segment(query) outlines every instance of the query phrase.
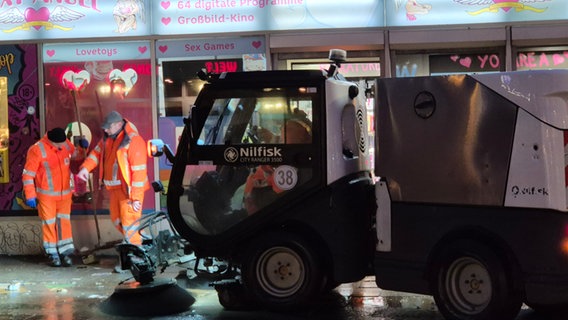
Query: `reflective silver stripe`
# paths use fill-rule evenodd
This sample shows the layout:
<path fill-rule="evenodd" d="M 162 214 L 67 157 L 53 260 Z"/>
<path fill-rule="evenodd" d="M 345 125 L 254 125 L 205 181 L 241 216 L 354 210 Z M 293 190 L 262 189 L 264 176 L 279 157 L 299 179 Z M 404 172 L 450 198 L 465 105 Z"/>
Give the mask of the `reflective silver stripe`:
<path fill-rule="evenodd" d="M 97 144 L 94 149 L 96 152 L 100 152 L 101 150 L 100 146 Z"/>
<path fill-rule="evenodd" d="M 97 166 L 99 162 L 97 157 L 95 155 L 91 154 L 87 157 L 90 159 L 94 161 Z"/>
<path fill-rule="evenodd" d="M 125 240 L 129 243 L 131 242 L 131 238 L 135 236 L 137 231 L 138 231 L 138 225 L 136 224 L 132 224 L 132 225 L 125 227 L 124 225 L 123 227 L 125 238 Z"/>
<path fill-rule="evenodd" d="M 43 160 L 43 165 L 46 173 L 46 177 L 48 185 L 49 190 L 44 190 L 38 189 L 38 193 L 57 195 L 59 195 L 59 193 L 55 193 L 51 190 L 54 190 L 53 176 L 49 166 L 49 162 L 47 160 L 47 152 L 46 152 L 44 144 L 41 142 L 39 142 L 38 145 L 40 149 L 42 156 L 45 160 L 44 162 Z"/>
<path fill-rule="evenodd" d="M 122 184 L 120 180 L 103 180 L 104 185 L 107 186 L 120 186 Z"/>
<path fill-rule="evenodd" d="M 61 219 L 65 219 L 70 220 L 70 216 L 71 216 L 70 214 L 58 213 L 57 214 L 57 218 Z"/>
<path fill-rule="evenodd" d="M 137 225 L 132 225 L 128 226 L 123 226 L 123 230 L 128 231 L 137 230 Z"/>
<path fill-rule="evenodd" d="M 57 218 L 51 218 L 53 219 L 48 219 L 43 221 L 43 224 L 49 225 L 55 223 L 56 219 Z"/>
<path fill-rule="evenodd" d="M 120 179 L 118 177 L 118 171 L 119 169 L 118 164 L 116 161 L 113 163 L 112 174 L 112 180 L 107 180 L 103 179 L 103 182 L 105 186 L 118 186 L 122 185 L 122 183 Z"/>
<path fill-rule="evenodd" d="M 59 253 L 62 254 L 72 254 L 74 251 L 75 250 L 74 245 L 73 243 L 61 243 L 64 241 L 60 241 L 59 243 L 58 241 Z"/>
<path fill-rule="evenodd" d="M 55 255 L 58 253 L 57 250 L 56 245 L 48 242 L 43 242 L 43 246 L 46 253 L 46 254 L 51 255 Z"/>
<path fill-rule="evenodd" d="M 118 174 L 119 168 L 118 163 L 115 161 L 113 164 L 112 172 L 112 176 L 113 180 L 119 180 L 118 178 Z"/>
<path fill-rule="evenodd" d="M 47 153 L 46 153 L 44 144 L 40 141 L 41 142 L 37 142 L 39 143 L 37 144 L 40 150 L 42 157 L 42 158 L 46 158 L 47 157 Z"/>
<path fill-rule="evenodd" d="M 55 196 L 66 195 L 71 193 L 71 189 L 69 189 L 62 191 L 54 191 L 37 188 L 36 192 L 42 194 L 51 196 Z"/>
<path fill-rule="evenodd" d="M 118 218 L 113 221 L 113 222 L 116 227 L 120 226 L 121 225 L 120 220 L 120 218 Z"/>
<path fill-rule="evenodd" d="M 32 185 L 35 183 L 31 180 L 26 180 L 28 179 L 24 180 L 23 181 L 23 185 Z"/>
<path fill-rule="evenodd" d="M 58 246 L 67 245 L 72 245 L 73 243 L 73 242 L 72 238 L 68 238 L 66 239 L 62 239 L 58 241 Z"/>
<path fill-rule="evenodd" d="M 147 168 L 146 164 L 142 165 L 134 166 L 131 167 L 132 171 L 136 171 L 145 170 Z"/>
<path fill-rule="evenodd" d="M 144 187 L 144 182 L 136 182 L 132 183 L 132 186 L 135 187 Z"/>
<path fill-rule="evenodd" d="M 49 190 L 53 190 L 54 188 L 52 176 L 52 174 L 50 170 L 48 161 L 46 160 L 42 162 L 45 170 L 48 184 Z M 47 152 L 46 152 L 44 144 L 42 142 L 38 142 L 38 146 L 40 150 L 43 159 L 47 159 Z"/>
<path fill-rule="evenodd" d="M 43 165 L 45 169 L 48 185 L 49 189 L 52 190 L 54 189 L 53 181 L 52 176 L 51 170 L 50 170 L 48 161 L 44 161 L 43 164 Z"/>
<path fill-rule="evenodd" d="M 33 176 L 31 177 L 35 177 L 36 176 L 36 172 L 32 171 L 31 171 L 24 169 L 23 172 L 23 174 Z"/>

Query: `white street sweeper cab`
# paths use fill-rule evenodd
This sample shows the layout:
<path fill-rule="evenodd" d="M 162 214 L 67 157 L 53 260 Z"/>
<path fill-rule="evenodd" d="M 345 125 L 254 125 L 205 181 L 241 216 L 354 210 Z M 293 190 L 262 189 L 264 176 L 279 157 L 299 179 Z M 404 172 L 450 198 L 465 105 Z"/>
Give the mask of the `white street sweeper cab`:
<path fill-rule="evenodd" d="M 245 301 L 265 307 L 280 308 L 305 304 L 321 293 L 342 283 L 358 281 L 370 274 L 374 247 L 372 225 L 374 209 L 372 179 L 368 160 L 367 129 L 364 91 L 342 77 L 337 71 L 346 54 L 340 49 L 330 53 L 331 65 L 327 71 L 281 71 L 225 73 L 213 75 L 201 73 L 200 77 L 207 81 L 185 121 L 185 125 L 175 157 L 159 140 L 150 141 L 150 149 L 168 154 L 173 164 L 167 190 L 167 211 L 178 233 L 188 241 L 197 258 L 215 257 L 228 263 L 228 271 L 237 270 L 238 278 L 216 284 L 221 302 L 225 307 L 232 307 Z"/>

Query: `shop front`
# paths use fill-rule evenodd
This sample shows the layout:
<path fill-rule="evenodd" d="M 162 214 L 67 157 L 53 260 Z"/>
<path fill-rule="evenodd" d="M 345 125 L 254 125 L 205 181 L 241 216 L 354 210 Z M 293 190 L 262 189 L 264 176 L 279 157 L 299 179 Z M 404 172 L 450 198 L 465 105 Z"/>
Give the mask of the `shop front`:
<path fill-rule="evenodd" d="M 468 4 L 438 0 L 425 1 L 413 8 L 405 1 L 366 0 L 357 2 L 300 0 L 296 1 L 167 1 L 127 0 L 109 1 L 84 0 L 80 1 L 0 1 L 0 187 L 0 254 L 32 254 L 40 251 L 41 230 L 36 211 L 26 206 L 22 191 L 21 176 L 27 149 L 53 127 L 64 127 L 73 143 L 85 137 L 93 147 L 102 137 L 101 120 L 110 110 L 117 110 L 134 123 L 146 141 L 159 136 L 175 150 L 184 122 L 203 83 L 196 75 L 199 70 L 216 73 L 240 71 L 326 69 L 330 48 L 347 49 L 349 62 L 342 64 L 341 73 L 369 92 L 367 103 L 370 125 L 374 123 L 372 88 L 376 77 L 408 77 L 460 73 L 470 73 L 568 67 L 568 28 L 564 24 L 568 3 L 562 0 L 533 3 L 495 1 L 491 4 Z M 76 248 L 93 247 L 96 237 L 93 215 L 98 215 L 104 242 L 120 238 L 108 218 L 108 196 L 98 182 L 98 174 L 95 170 L 89 183 L 74 180 L 73 225 L 77 235 Z M 161 180 L 166 187 L 171 165 L 164 159 L 149 159 L 149 180 Z M 148 190 L 143 210 L 147 213 L 165 208 L 164 196 Z M 72 160 L 72 171 L 76 172 L 88 150 L 79 149 Z"/>

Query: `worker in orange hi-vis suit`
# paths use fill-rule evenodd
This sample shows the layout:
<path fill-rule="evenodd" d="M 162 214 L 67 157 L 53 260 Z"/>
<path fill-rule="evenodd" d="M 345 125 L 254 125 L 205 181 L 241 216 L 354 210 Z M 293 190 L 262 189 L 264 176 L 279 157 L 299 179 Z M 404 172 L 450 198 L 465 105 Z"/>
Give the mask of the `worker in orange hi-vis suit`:
<path fill-rule="evenodd" d="M 52 266 L 71 266 L 72 262 L 70 255 L 74 253 L 74 248 L 70 218 L 72 201 L 72 194 L 70 164 L 70 159 L 76 149 L 66 137 L 64 129 L 60 128 L 53 128 L 28 150 L 22 177 L 26 205 L 32 208 L 37 208 L 39 216 L 42 222 L 43 246 Z"/>
<path fill-rule="evenodd" d="M 99 176 L 110 195 L 110 218 L 117 229 L 122 233 L 125 243 L 140 245 L 142 241 L 138 227 L 141 216 L 145 190 L 149 189 L 149 183 L 147 173 L 147 157 L 145 140 L 139 134 L 134 124 L 121 116 L 118 112 L 112 111 L 105 118 L 102 128 L 105 132 L 104 136 L 91 151 L 83 163 L 77 175 L 80 179 L 87 181 L 90 172 L 100 164 L 102 165 Z"/>

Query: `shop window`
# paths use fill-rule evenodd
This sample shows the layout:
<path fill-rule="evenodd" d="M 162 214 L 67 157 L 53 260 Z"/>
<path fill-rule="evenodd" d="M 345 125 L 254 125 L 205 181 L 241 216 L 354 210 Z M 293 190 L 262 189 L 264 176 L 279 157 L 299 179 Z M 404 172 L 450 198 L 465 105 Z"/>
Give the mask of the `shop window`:
<path fill-rule="evenodd" d="M 562 69 L 568 69 L 568 47 L 551 47 L 549 48 L 543 48 L 523 49 L 518 52 L 516 56 L 516 70 Z"/>
<path fill-rule="evenodd" d="M 463 54 L 453 54 L 431 55 L 429 57 L 429 70 L 431 75 L 446 74 L 460 74 L 469 73 L 492 72 L 505 71 L 505 65 L 503 57 L 496 53 L 465 53 Z"/>
<path fill-rule="evenodd" d="M 199 138 L 199 143 L 203 145 L 250 144 L 307 144 L 312 142 L 311 130 L 312 100 L 300 97 L 286 96 L 286 92 L 273 88 L 274 94 L 261 97 L 245 97 L 236 95 L 232 97 L 215 99 L 204 128 Z"/>
<path fill-rule="evenodd" d="M 436 75 L 463 74 L 487 72 L 496 72 L 505 71 L 504 55 L 498 51 L 488 52 L 475 53 L 467 52 L 437 53 L 415 54 L 400 54 L 396 55 L 396 77 L 410 77 Z"/>

